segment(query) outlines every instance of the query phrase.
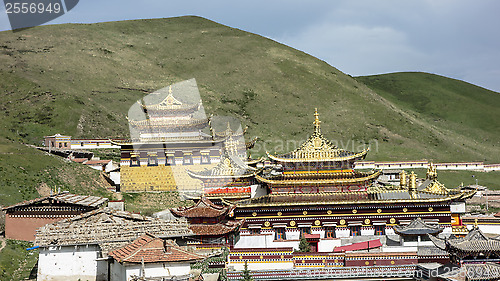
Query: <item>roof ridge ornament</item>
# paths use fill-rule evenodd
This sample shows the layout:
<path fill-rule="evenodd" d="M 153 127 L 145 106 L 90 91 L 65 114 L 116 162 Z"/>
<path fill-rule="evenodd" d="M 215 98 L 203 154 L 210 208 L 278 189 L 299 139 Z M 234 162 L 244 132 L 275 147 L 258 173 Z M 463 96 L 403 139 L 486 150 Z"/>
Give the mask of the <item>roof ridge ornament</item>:
<path fill-rule="evenodd" d="M 322 133 L 320 131 L 320 125 L 321 121 L 319 119 L 319 115 L 316 107 L 315 110 L 315 114 L 314 112 L 315 120 L 313 123 L 315 128 L 314 132 L 318 134 Z"/>

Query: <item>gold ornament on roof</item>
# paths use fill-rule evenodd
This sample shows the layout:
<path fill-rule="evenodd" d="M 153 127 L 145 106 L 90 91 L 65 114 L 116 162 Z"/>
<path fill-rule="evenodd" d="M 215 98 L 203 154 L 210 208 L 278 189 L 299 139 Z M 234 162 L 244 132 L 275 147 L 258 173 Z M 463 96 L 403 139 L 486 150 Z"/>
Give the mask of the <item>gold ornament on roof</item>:
<path fill-rule="evenodd" d="M 269 227 L 270 226 L 270 222 L 268 221 L 267 220 L 264 224 L 265 227 Z"/>
<path fill-rule="evenodd" d="M 426 178 L 430 180 L 436 180 L 437 178 L 437 171 L 435 166 L 434 166 L 432 162 L 430 162 L 427 171 Z"/>
<path fill-rule="evenodd" d="M 321 121 L 319 119 L 319 115 L 317 109 L 318 108 L 315 108 L 315 112 L 314 117 L 315 115 L 315 121 L 313 123 L 315 128 L 315 132 L 318 133 L 320 133 L 320 125 Z"/>
<path fill-rule="evenodd" d="M 382 211 L 383 210 L 379 208 L 378 210 L 377 208 L 377 213 L 381 213 Z"/>
<path fill-rule="evenodd" d="M 396 221 L 395 218 L 391 218 L 390 221 L 391 224 L 395 224 Z"/>
<path fill-rule="evenodd" d="M 370 218 L 369 220 L 368 218 L 364 220 L 364 224 L 367 225 L 369 225 L 371 221 L 370 222 Z"/>
<path fill-rule="evenodd" d="M 317 220 L 313 223 L 317 226 L 318 226 L 322 223 L 318 220 Z"/>
<path fill-rule="evenodd" d="M 290 223 L 290 226 L 294 227 L 296 224 L 296 222 L 292 220 L 293 221 L 290 221 L 289 225 Z"/>
<path fill-rule="evenodd" d="M 342 225 L 345 225 L 346 221 L 343 219 L 341 219 L 339 223 Z"/>

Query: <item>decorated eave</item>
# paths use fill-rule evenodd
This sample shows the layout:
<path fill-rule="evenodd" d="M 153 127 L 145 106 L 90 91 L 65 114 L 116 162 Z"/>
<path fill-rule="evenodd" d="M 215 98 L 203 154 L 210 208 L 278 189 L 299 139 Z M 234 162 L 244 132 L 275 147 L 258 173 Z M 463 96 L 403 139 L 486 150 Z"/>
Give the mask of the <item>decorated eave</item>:
<path fill-rule="evenodd" d="M 228 215 L 234 210 L 235 206 L 230 204 L 226 206 L 220 206 L 215 204 L 203 195 L 200 200 L 194 205 L 189 207 L 181 207 L 170 209 L 171 213 L 176 217 L 195 218 L 214 218 Z"/>
<path fill-rule="evenodd" d="M 276 186 L 301 185 L 326 185 L 331 184 L 342 185 L 346 185 L 363 182 L 367 182 L 371 181 L 375 179 L 380 175 L 381 171 L 377 171 L 373 173 L 367 173 L 361 177 L 347 178 L 336 178 L 330 179 L 326 178 L 316 179 L 303 179 L 291 180 L 275 179 L 265 178 L 257 174 L 255 177 L 258 181 L 268 184 Z M 320 176 L 320 174 L 316 174 Z"/>
<path fill-rule="evenodd" d="M 224 235 L 233 232 L 239 231 L 245 220 L 241 219 L 237 220 L 225 221 L 220 223 L 214 224 L 190 224 L 189 228 L 195 235 L 204 236 L 213 236 Z"/>
<path fill-rule="evenodd" d="M 443 228 L 442 228 L 438 226 L 433 226 L 426 223 L 420 218 L 417 218 L 413 220 L 407 225 L 397 225 L 393 227 L 395 232 L 397 234 L 405 236 L 424 235 L 428 234 L 435 235 L 443 231 Z"/>
<path fill-rule="evenodd" d="M 284 206 L 339 205 L 381 204 L 402 203 L 432 203 L 463 200 L 473 195 L 475 192 L 464 192 L 447 195 L 433 194 L 428 194 L 424 193 L 413 195 L 405 190 L 388 190 L 380 192 L 359 191 L 345 192 L 330 192 L 308 193 L 281 194 L 277 193 L 272 193 L 261 197 L 237 201 L 235 203 L 239 209 L 246 208 Z"/>
<path fill-rule="evenodd" d="M 319 115 L 316 108 L 315 115 L 315 121 L 313 122 L 315 129 L 312 135 L 294 151 L 280 155 L 273 155 L 266 151 L 267 156 L 272 160 L 280 162 L 328 162 L 326 161 L 334 162 L 364 159 L 369 149 L 366 149 L 360 152 L 352 152 L 341 149 L 336 146 L 323 136 L 320 130 L 320 124 Z"/>
<path fill-rule="evenodd" d="M 193 171 L 187 170 L 187 173 L 192 177 L 198 179 L 212 179 L 221 178 L 225 179 L 229 178 L 233 179 L 242 178 L 247 178 L 255 176 L 258 171 L 256 168 L 246 165 L 238 156 L 234 155 L 228 155 L 226 152 L 222 157 L 221 161 L 212 169 L 207 169 L 200 171 Z"/>
<path fill-rule="evenodd" d="M 137 127 L 160 128 L 169 129 L 176 128 L 180 130 L 187 128 L 203 128 L 207 126 L 207 119 L 203 118 L 199 119 L 186 119 L 188 120 L 183 119 L 161 118 L 151 118 L 143 120 L 131 120 L 127 118 L 129 123 L 132 127 Z"/>
<path fill-rule="evenodd" d="M 476 225 L 465 237 L 459 238 L 453 238 L 443 239 L 435 237 L 430 236 L 431 239 L 436 246 L 441 249 L 448 251 L 473 252 L 477 253 L 481 252 L 483 253 L 500 252 L 500 240 L 490 238 L 484 235 L 484 234 Z"/>
<path fill-rule="evenodd" d="M 156 144 L 169 145 L 184 144 L 188 143 L 197 144 L 210 144 L 214 145 L 219 144 L 224 140 L 214 140 L 210 136 L 197 139 L 183 139 L 172 137 L 174 138 L 167 138 L 167 137 L 148 140 L 147 141 L 143 140 L 115 140 L 110 140 L 111 144 L 119 146 L 126 146 L 137 145 L 137 146 L 149 144 Z"/>

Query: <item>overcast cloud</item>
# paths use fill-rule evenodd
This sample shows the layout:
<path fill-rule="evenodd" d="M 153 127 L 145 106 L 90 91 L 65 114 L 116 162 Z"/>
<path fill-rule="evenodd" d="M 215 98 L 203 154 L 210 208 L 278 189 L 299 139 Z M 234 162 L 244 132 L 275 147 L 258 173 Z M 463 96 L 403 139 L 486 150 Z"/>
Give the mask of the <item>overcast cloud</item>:
<path fill-rule="evenodd" d="M 124 0 L 81 0 L 79 4 L 69 13 L 50 23 L 80 22 L 85 23 L 144 18 L 155 18 L 188 15 L 196 15 L 208 18 L 220 23 L 268 37 L 315 56 L 325 61 L 344 72 L 354 76 L 403 71 L 421 71 L 434 73 L 466 81 L 500 92 L 500 36 L 498 36 L 500 24 L 500 1 L 490 0 L 473 1 L 457 0 L 425 1 L 421 0 L 405 1 L 396 0 L 384 1 L 367 0 L 363 1 L 302 1 L 298 0 L 254 1 L 210 1 L 206 0 L 190 1 L 175 1 L 153 0 L 140 1 Z M 0 30 L 11 29 L 6 15 L 3 9 L 0 13 Z"/>

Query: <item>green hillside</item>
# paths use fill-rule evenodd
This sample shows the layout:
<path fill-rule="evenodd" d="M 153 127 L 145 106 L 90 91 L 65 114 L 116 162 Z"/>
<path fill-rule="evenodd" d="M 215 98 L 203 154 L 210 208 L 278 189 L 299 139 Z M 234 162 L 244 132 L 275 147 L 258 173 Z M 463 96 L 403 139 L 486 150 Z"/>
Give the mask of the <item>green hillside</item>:
<path fill-rule="evenodd" d="M 187 79 L 196 78 L 207 114 L 236 116 L 249 126 L 249 137 L 259 136 L 263 141 L 258 144 L 251 155 L 263 155 L 266 151 L 283 153 L 295 148 L 293 141 L 303 140 L 311 133 L 314 108 L 318 108 L 322 122 L 322 131 L 329 138 L 338 141 L 339 146 L 352 150 L 359 150 L 370 143 L 372 150 L 367 158 L 376 160 L 432 159 L 436 161 L 468 161 L 472 160 L 500 162 L 498 124 L 494 109 L 498 93 L 485 94 L 483 89 L 471 86 L 471 91 L 457 92 L 447 88 L 446 95 L 457 103 L 467 102 L 480 91 L 481 99 L 467 105 L 477 107 L 473 120 L 462 125 L 463 121 L 453 105 L 435 107 L 443 112 L 435 118 L 430 111 L 420 112 L 411 99 L 400 101 L 392 96 L 366 87 L 363 78 L 354 79 L 324 62 L 306 54 L 263 37 L 219 24 L 199 17 L 181 17 L 177 18 L 86 24 L 71 24 L 35 27 L 15 33 L 8 31 L 0 33 L 0 166 L 3 189 L 11 191 L 0 193 L 0 205 L 23 198 L 22 192 L 12 193 L 12 190 L 29 189 L 28 198 L 34 194 L 33 189 L 48 180 L 38 177 L 48 167 L 57 170 L 66 167 L 65 163 L 35 151 L 18 143 L 39 144 L 43 135 L 59 133 L 80 137 L 128 137 L 128 127 L 125 117 L 130 106 L 138 99 L 150 92 Z M 483 117 L 491 121 L 487 124 L 476 126 Z M 60 185 L 71 186 L 69 179 L 61 179 Z M 85 167 L 74 167 L 78 173 L 85 174 Z M 32 167 L 27 171 L 18 167 Z M 432 105 L 435 96 L 429 96 Z"/>
<path fill-rule="evenodd" d="M 474 142 L 461 144 L 465 146 L 472 144 L 479 146 L 491 147 L 491 152 L 498 152 L 500 144 L 500 98 L 500 94 L 465 82 L 437 75 L 426 73 L 416 73 L 395 73 L 380 75 L 357 77 L 356 79 L 366 85 L 380 95 L 393 103 L 400 108 L 404 108 L 419 118 L 443 132 L 448 133 L 452 132 L 462 135 Z M 486 153 L 484 161 L 498 161 L 496 155 Z M 456 145 L 460 145 L 457 139 Z"/>

